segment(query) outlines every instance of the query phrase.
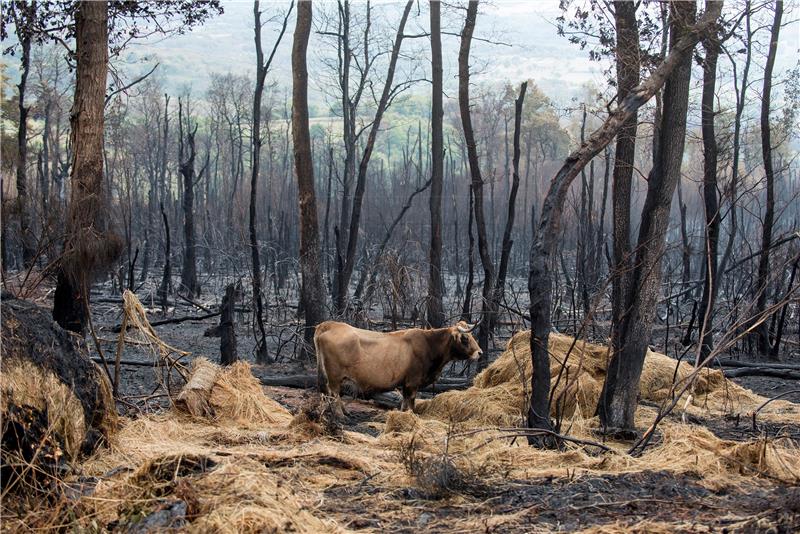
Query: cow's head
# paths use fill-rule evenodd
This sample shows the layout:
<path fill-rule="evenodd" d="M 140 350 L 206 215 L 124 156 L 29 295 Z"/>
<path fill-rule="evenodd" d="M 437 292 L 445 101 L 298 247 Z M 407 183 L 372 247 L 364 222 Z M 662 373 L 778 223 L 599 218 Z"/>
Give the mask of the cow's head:
<path fill-rule="evenodd" d="M 476 360 L 482 355 L 482 351 L 479 345 L 475 339 L 471 334 L 472 330 L 478 325 L 470 325 L 463 321 L 461 321 L 451 328 L 453 339 L 452 348 L 452 352 L 454 359 L 467 360 Z"/>

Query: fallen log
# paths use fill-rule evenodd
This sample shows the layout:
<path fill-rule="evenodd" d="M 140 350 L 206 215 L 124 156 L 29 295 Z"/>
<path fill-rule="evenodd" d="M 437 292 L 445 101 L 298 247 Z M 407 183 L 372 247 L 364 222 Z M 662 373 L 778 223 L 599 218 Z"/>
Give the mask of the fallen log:
<path fill-rule="evenodd" d="M 162 360 L 158 361 L 149 361 L 127 360 L 120 360 L 119 364 L 124 366 L 145 367 L 163 367 L 168 366 L 166 362 Z M 93 357 L 92 361 L 99 364 L 102 364 L 102 358 Z"/>
<path fill-rule="evenodd" d="M 749 376 L 763 376 L 779 378 L 783 379 L 800 380 L 800 371 L 789 370 L 771 367 L 742 367 L 729 370 L 723 370 L 725 377 L 730 378 Z"/>
<path fill-rule="evenodd" d="M 262 385 L 277 387 L 285 387 L 303 389 L 317 388 L 317 374 L 304 374 L 302 375 L 270 376 L 260 376 L 259 379 Z M 437 393 L 451 390 L 466 389 L 473 383 L 470 379 L 442 378 L 433 384 L 420 390 L 424 392 Z"/>
<path fill-rule="evenodd" d="M 169 324 L 176 324 L 188 321 L 200 321 L 215 317 L 220 315 L 222 311 L 218 311 L 207 314 L 198 316 L 187 316 L 150 322 L 150 325 L 154 327 Z M 112 328 L 112 332 L 119 333 L 123 326 L 119 324 Z"/>
<path fill-rule="evenodd" d="M 744 367 L 751 368 L 765 368 L 780 369 L 800 371 L 800 365 L 774 363 L 768 362 L 750 362 L 727 359 L 721 359 L 714 362 L 723 367 L 729 367 L 740 368 Z"/>

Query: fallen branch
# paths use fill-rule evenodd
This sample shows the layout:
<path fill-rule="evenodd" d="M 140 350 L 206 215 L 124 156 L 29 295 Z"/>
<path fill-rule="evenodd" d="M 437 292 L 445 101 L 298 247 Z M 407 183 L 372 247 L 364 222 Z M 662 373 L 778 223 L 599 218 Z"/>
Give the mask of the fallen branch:
<path fill-rule="evenodd" d="M 765 368 L 780 369 L 800 371 L 800 365 L 771 363 L 769 362 L 747 362 L 728 359 L 722 359 L 715 362 L 724 367 L 730 367 L 739 368 L 743 367 L 754 368 Z"/>
<path fill-rule="evenodd" d="M 751 376 L 761 376 L 774 377 L 784 379 L 800 380 L 800 371 L 789 370 L 785 369 L 764 366 L 762 367 L 743 367 L 724 371 L 724 375 L 728 378 Z"/>
<path fill-rule="evenodd" d="M 190 321 L 201 321 L 218 316 L 222 313 L 219 311 L 199 316 L 186 316 L 178 318 L 167 319 L 151 322 L 149 325 L 153 327 L 168 324 L 175 324 Z M 122 324 L 114 326 L 111 332 L 118 333 L 122 330 Z M 127 328 L 131 328 L 129 324 Z"/>
<path fill-rule="evenodd" d="M 269 376 L 259 377 L 261 384 L 265 386 L 297 388 L 302 389 L 309 389 L 317 387 L 317 374 L 305 374 L 303 375 Z M 444 378 L 427 387 L 419 389 L 423 392 L 437 393 L 452 390 L 466 389 L 471 385 L 472 381 L 468 379 L 448 378 Z"/>

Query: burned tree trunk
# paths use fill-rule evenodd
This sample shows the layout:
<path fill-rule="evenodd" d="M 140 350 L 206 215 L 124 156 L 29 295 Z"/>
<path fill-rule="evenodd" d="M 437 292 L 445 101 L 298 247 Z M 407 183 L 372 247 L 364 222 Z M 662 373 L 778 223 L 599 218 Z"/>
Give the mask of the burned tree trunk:
<path fill-rule="evenodd" d="M 531 332 L 531 348 L 533 371 L 531 379 L 531 399 L 528 416 L 528 427 L 548 432 L 552 429 L 549 412 L 550 373 L 549 366 L 548 343 L 551 326 L 550 310 L 552 301 L 552 285 L 551 258 L 555 252 L 565 200 L 572 181 L 594 156 L 603 150 L 624 127 L 639 108 L 652 98 L 671 76 L 674 70 L 691 58 L 691 52 L 703 33 L 715 22 L 721 12 L 721 6 L 715 5 L 710 7 L 701 21 L 673 41 L 673 47 L 669 54 L 653 72 L 649 78 L 630 91 L 599 129 L 595 131 L 579 149 L 569 155 L 553 179 L 543 203 L 538 227 L 530 255 L 530 267 L 528 285 L 530 298 Z M 536 445 L 547 445 L 549 440 L 541 434 L 529 436 L 529 443 Z"/>
<path fill-rule="evenodd" d="M 220 338 L 220 365 L 230 365 L 238 360 L 234 318 L 234 310 L 238 292 L 235 284 L 227 284 L 220 308 L 221 312 L 219 328 Z"/>
<path fill-rule="evenodd" d="M 621 324 L 625 313 L 624 304 L 627 300 L 631 281 L 630 257 L 631 253 L 630 235 L 631 231 L 630 212 L 632 181 L 634 167 L 638 114 L 635 110 L 618 133 L 616 143 L 612 187 L 613 256 L 612 275 L 612 320 L 611 347 L 621 346 L 618 330 L 612 327 Z M 615 19 L 617 39 L 616 60 L 618 95 L 619 100 L 625 99 L 640 82 L 640 50 L 638 24 L 636 18 L 636 4 L 631 2 L 622 2 L 615 5 Z"/>
<path fill-rule="evenodd" d="M 165 247 L 164 256 L 165 258 L 162 279 L 157 294 L 162 310 L 166 311 L 169 293 L 171 285 L 171 243 L 169 221 L 162 202 L 159 206 L 164 225 L 165 235 Z"/>
<path fill-rule="evenodd" d="M 772 157 L 770 114 L 772 83 L 772 78 L 783 11 L 783 2 L 776 2 L 774 19 L 771 33 L 771 37 L 765 70 L 762 95 L 761 118 L 761 143 L 766 185 L 765 211 L 762 229 L 762 237 L 761 252 L 758 265 L 757 297 L 755 315 L 756 321 L 765 313 L 768 296 L 769 279 L 770 252 L 774 222 L 774 173 Z M 768 321 L 764 320 L 757 328 L 758 351 L 762 354 L 771 356 Z"/>
<path fill-rule="evenodd" d="M 185 141 L 188 146 L 188 155 L 185 161 L 183 159 L 185 151 L 183 133 L 182 103 L 179 98 L 179 128 L 180 132 L 179 149 L 180 173 L 183 179 L 183 201 L 182 205 L 184 218 L 184 248 L 181 281 L 181 285 L 190 297 L 200 294 L 197 280 L 196 259 L 196 248 L 194 214 L 195 157 L 196 159 L 195 137 L 198 127 L 197 123 L 192 130 L 188 109 L 186 115 L 187 136 Z"/>
<path fill-rule="evenodd" d="M 17 2 L 8 6 L 12 11 L 21 50 L 21 63 L 20 82 L 18 86 L 18 107 L 19 119 L 17 135 L 17 159 L 16 172 L 17 206 L 20 228 L 23 265 L 28 268 L 33 261 L 36 251 L 33 245 L 33 234 L 30 227 L 29 204 L 27 185 L 27 128 L 29 107 L 25 107 L 25 99 L 27 82 L 30 66 L 30 60 L 32 37 L 32 26 L 37 6 L 35 1 L 29 3 L 25 2 Z"/>
<path fill-rule="evenodd" d="M 717 63 L 720 51 L 720 42 L 716 33 L 711 33 L 703 42 L 706 54 L 703 66 L 704 71 L 701 115 L 704 162 L 703 196 L 704 200 L 706 226 L 705 253 L 706 269 L 700 308 L 703 318 L 700 322 L 700 340 L 701 346 L 697 365 L 706 360 L 713 347 L 713 320 L 717 286 L 718 247 L 720 224 L 719 202 L 717 195 L 717 146 L 714 119 L 714 106 Z"/>
<path fill-rule="evenodd" d="M 696 7 L 693 3 L 674 2 L 670 4 L 671 15 L 670 38 L 672 47 L 670 56 L 680 51 L 680 58 L 664 87 L 662 124 L 659 133 L 659 149 L 656 156 L 656 163 L 649 177 L 647 194 L 643 210 L 631 288 L 624 306 L 626 313 L 621 323 L 615 326 L 619 334 L 620 345 L 614 347 L 598 406 L 600 420 L 604 429 L 626 435 L 635 433 L 634 419 L 642 369 L 652 330 L 660 284 L 660 271 L 672 199 L 680 176 L 684 148 L 689 87 L 691 72 L 691 51 L 698 40 L 690 26 L 694 20 Z M 679 48 L 679 43 L 691 39 L 692 43 L 688 50 Z M 720 10 L 722 5 L 709 6 L 707 13 Z"/>
<path fill-rule="evenodd" d="M 444 313 L 442 299 L 443 288 L 442 273 L 442 202 L 443 180 L 443 75 L 442 60 L 440 2 L 436 0 L 430 2 L 432 86 L 431 123 L 431 190 L 429 202 L 431 227 L 429 254 L 429 269 L 427 311 L 427 323 L 434 328 L 441 328 L 444 324 Z"/>
<path fill-rule="evenodd" d="M 54 300 L 53 317 L 62 327 L 75 332 L 83 332 L 88 316 L 88 287 L 93 277 L 104 270 L 114 262 L 121 251 L 122 244 L 120 238 L 109 231 L 106 218 L 107 210 L 104 188 L 103 155 L 104 112 L 108 56 L 108 5 L 103 2 L 79 2 L 75 15 L 76 45 L 76 70 L 75 93 L 71 118 L 71 142 L 73 159 L 71 169 L 71 195 L 69 207 L 64 252 L 60 264 Z"/>
<path fill-rule="evenodd" d="M 325 318 L 325 293 L 321 270 L 321 259 L 312 155 L 309 127 L 308 104 L 308 76 L 306 55 L 312 20 L 312 2 L 309 0 L 298 3 L 297 19 L 293 42 L 292 57 L 293 91 L 292 124 L 292 136 L 294 147 L 295 172 L 298 183 L 298 192 L 301 227 L 300 234 L 301 302 L 305 317 L 305 354 L 312 354 L 314 328 Z"/>
<path fill-rule="evenodd" d="M 286 13 L 280 33 L 266 62 L 265 63 L 261 40 L 261 13 L 259 9 L 259 1 L 255 0 L 254 5 L 254 20 L 256 59 L 256 82 L 253 99 L 253 125 L 251 165 L 251 182 L 249 212 L 249 233 L 252 267 L 253 298 L 255 307 L 256 323 L 259 330 L 259 338 L 256 348 L 256 363 L 268 363 L 269 359 L 266 342 L 266 333 L 264 323 L 264 310 L 262 297 L 260 255 L 256 230 L 257 222 L 257 191 L 260 166 L 260 155 L 262 143 L 261 134 L 261 105 L 265 79 L 278 46 L 282 40 L 294 3 Z"/>
<path fill-rule="evenodd" d="M 471 43 L 476 21 L 478 4 L 478 0 L 470 0 L 461 39 L 458 62 L 459 68 L 459 105 L 462 124 L 467 149 L 474 203 L 474 214 L 477 231 L 479 254 L 484 272 L 484 279 L 482 295 L 484 304 L 490 301 L 494 286 L 495 272 L 489 249 L 486 228 L 483 191 L 483 181 L 481 173 L 477 147 L 469 108 L 470 104 L 469 89 L 470 78 L 469 69 L 469 58 Z M 490 332 L 487 324 L 483 320 L 479 326 L 478 341 L 483 352 L 478 364 L 478 368 L 483 368 L 487 365 L 489 352 L 488 347 Z"/>

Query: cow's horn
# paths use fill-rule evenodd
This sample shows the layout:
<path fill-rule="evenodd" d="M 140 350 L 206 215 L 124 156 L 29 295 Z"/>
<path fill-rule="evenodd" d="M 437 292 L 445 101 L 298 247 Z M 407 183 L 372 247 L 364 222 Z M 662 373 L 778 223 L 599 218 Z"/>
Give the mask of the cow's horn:
<path fill-rule="evenodd" d="M 469 333 L 473 331 L 480 323 L 480 321 L 477 323 L 475 323 L 471 325 L 467 323 L 467 327 L 463 327 L 460 325 L 458 325 L 458 330 L 463 333 Z"/>

